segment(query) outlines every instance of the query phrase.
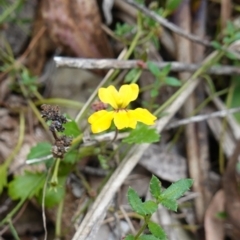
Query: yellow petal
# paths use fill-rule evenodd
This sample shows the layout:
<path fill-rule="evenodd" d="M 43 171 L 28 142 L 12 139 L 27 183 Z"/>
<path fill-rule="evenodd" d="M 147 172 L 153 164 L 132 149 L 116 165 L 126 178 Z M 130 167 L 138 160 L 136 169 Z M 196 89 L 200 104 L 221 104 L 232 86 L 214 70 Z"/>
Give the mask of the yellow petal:
<path fill-rule="evenodd" d="M 125 128 L 129 126 L 129 118 L 128 114 L 126 110 L 121 110 L 119 111 L 114 113 L 114 122 L 115 126 L 119 129 L 121 129 Z"/>
<path fill-rule="evenodd" d="M 136 99 L 138 96 L 139 92 L 139 88 L 137 84 L 133 84 L 127 85 L 128 84 L 121 86 L 120 91 L 119 89 L 119 94 L 122 101 L 122 103 L 120 107 L 122 108 L 126 108 L 129 104 L 132 101 L 136 100 Z"/>
<path fill-rule="evenodd" d="M 140 108 L 138 108 L 134 110 L 129 110 L 129 114 L 131 118 L 135 118 L 135 120 L 143 123 L 147 125 L 153 125 L 155 120 L 158 119 L 153 115 L 146 109 Z"/>
<path fill-rule="evenodd" d="M 91 125 L 91 129 L 93 133 L 99 133 L 108 129 L 111 125 L 112 120 L 114 115 L 114 112 L 112 111 L 109 112 L 105 110 L 101 110 L 101 111 L 96 112 L 91 115 L 88 119 L 88 121 Z"/>
<path fill-rule="evenodd" d="M 121 100 L 118 92 L 114 86 L 110 85 L 109 87 L 105 88 L 100 88 L 98 91 L 98 95 L 101 101 L 104 103 L 110 104 L 114 109 L 118 109 L 118 105 L 121 104 Z"/>

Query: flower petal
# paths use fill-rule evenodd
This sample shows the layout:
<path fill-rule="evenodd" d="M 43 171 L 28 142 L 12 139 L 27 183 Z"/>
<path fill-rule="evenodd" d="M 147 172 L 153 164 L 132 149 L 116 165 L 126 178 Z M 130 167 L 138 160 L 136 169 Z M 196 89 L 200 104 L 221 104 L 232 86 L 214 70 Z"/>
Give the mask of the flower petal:
<path fill-rule="evenodd" d="M 122 85 L 119 91 L 119 95 L 122 101 L 120 108 L 126 108 L 132 100 L 133 101 L 137 99 L 139 92 L 139 88 L 137 84 L 128 84 L 130 85 L 124 84 L 126 85 Z"/>
<path fill-rule="evenodd" d="M 136 127 L 136 123 L 137 123 L 135 119 L 135 118 L 130 119 L 128 112 L 129 111 L 124 110 L 120 110 L 120 111 L 114 113 L 114 122 L 115 126 L 119 129 L 121 129 L 129 127 L 134 128 Z"/>
<path fill-rule="evenodd" d="M 155 120 L 158 119 L 153 115 L 146 109 L 140 108 L 138 108 L 134 110 L 129 110 L 130 119 L 131 118 L 135 118 L 135 120 L 143 123 L 147 125 L 153 125 Z"/>
<path fill-rule="evenodd" d="M 121 104 L 121 100 L 118 92 L 114 86 L 110 85 L 109 87 L 105 88 L 100 88 L 98 91 L 98 95 L 101 101 L 104 103 L 110 104 L 114 109 L 118 109 L 118 105 Z"/>
<path fill-rule="evenodd" d="M 114 116 L 114 112 L 112 111 L 109 112 L 105 110 L 101 110 L 101 111 L 96 112 L 91 115 L 88 119 L 88 121 L 91 125 L 91 129 L 93 133 L 99 133 L 108 129 L 111 125 L 112 120 Z"/>

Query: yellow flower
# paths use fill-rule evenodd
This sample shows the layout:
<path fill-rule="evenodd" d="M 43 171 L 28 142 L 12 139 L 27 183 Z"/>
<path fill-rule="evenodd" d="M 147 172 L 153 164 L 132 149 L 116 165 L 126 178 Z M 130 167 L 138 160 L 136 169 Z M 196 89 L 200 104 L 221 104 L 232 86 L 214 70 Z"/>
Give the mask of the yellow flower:
<path fill-rule="evenodd" d="M 88 118 L 88 121 L 91 125 L 91 129 L 93 133 L 99 133 L 108 129 L 111 125 L 112 119 L 115 125 L 119 130 L 125 128 L 136 128 L 137 122 L 141 122 L 147 125 L 153 125 L 156 117 L 150 113 L 147 109 L 139 108 L 132 110 L 128 110 L 127 107 L 131 101 L 135 101 L 138 96 L 139 92 L 139 88 L 137 84 L 133 84 L 127 85 L 122 85 L 119 91 L 112 85 L 106 88 L 99 88 L 98 95 L 101 101 L 104 103 L 110 104 L 114 110 L 112 111 L 101 110 L 94 113 Z"/>

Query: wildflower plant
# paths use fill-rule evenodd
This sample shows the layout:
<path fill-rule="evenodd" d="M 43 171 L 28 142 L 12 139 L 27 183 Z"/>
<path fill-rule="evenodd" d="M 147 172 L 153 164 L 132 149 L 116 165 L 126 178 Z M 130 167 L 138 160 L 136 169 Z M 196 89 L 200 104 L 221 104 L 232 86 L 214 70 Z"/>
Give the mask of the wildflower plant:
<path fill-rule="evenodd" d="M 150 113 L 147 109 L 139 108 L 132 110 L 127 109 L 130 102 L 136 100 L 138 96 L 139 92 L 139 88 L 137 84 L 122 85 L 119 91 L 112 85 L 106 88 L 100 88 L 98 92 L 98 96 L 103 103 L 110 104 L 114 111 L 101 110 L 94 113 L 88 118 L 88 121 L 91 125 L 91 129 L 93 133 L 99 133 L 106 130 L 110 128 L 113 119 L 115 127 L 119 130 L 126 128 L 130 128 L 135 129 L 137 124 L 137 122 L 141 122 L 147 125 L 153 125 L 156 117 Z"/>

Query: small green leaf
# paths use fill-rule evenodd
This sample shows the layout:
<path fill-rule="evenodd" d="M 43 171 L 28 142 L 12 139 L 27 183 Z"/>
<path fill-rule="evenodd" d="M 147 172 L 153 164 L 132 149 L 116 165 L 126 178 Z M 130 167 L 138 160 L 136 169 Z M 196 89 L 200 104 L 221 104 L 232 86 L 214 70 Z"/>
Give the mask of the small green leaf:
<path fill-rule="evenodd" d="M 160 136 L 157 132 L 156 129 L 150 127 L 143 124 L 138 123 L 136 129 L 134 129 L 130 132 L 129 136 L 122 140 L 125 143 L 131 144 L 136 143 L 140 144 L 143 143 L 147 143 L 158 142 L 160 138 Z"/>
<path fill-rule="evenodd" d="M 150 182 L 150 190 L 152 197 L 156 198 L 157 200 L 160 197 L 161 193 L 161 184 L 159 180 L 156 176 L 153 175 Z"/>
<path fill-rule="evenodd" d="M 142 235 L 137 239 L 142 240 L 158 240 L 160 239 L 152 235 L 148 235 L 144 234 L 145 235 Z"/>
<path fill-rule="evenodd" d="M 149 222 L 148 225 L 149 230 L 153 235 L 159 239 L 164 240 L 168 239 L 166 238 L 166 234 L 164 230 L 163 231 L 162 227 L 157 224 L 153 222 Z"/>
<path fill-rule="evenodd" d="M 31 148 L 30 153 L 27 155 L 27 159 L 31 159 L 40 158 L 47 156 L 51 154 L 51 149 L 52 147 L 50 143 L 44 142 L 40 142 L 42 143 L 39 143 L 35 146 Z"/>
<path fill-rule="evenodd" d="M 169 73 L 171 69 L 171 64 L 170 63 L 168 64 L 161 70 L 162 76 L 167 76 Z"/>
<path fill-rule="evenodd" d="M 109 168 L 108 159 L 107 161 L 106 157 L 101 154 L 99 154 L 98 157 L 98 159 L 102 168 L 106 170 L 110 169 Z"/>
<path fill-rule="evenodd" d="M 158 207 L 157 203 L 153 202 L 155 201 L 149 200 L 145 202 L 144 201 L 143 206 L 145 215 L 148 214 L 152 214 L 157 211 Z"/>
<path fill-rule="evenodd" d="M 128 235 L 123 239 L 126 240 L 135 240 L 134 236 L 132 235 Z"/>
<path fill-rule="evenodd" d="M 177 211 L 178 205 L 176 200 L 169 199 L 165 198 L 159 198 L 159 202 L 166 208 L 173 211 Z"/>
<path fill-rule="evenodd" d="M 125 83 L 136 82 L 136 76 L 139 75 L 139 78 L 142 72 L 142 69 L 138 68 L 134 68 L 136 69 L 131 69 L 126 76 L 124 81 Z"/>
<path fill-rule="evenodd" d="M 142 200 L 140 198 L 135 190 L 130 187 L 129 187 L 127 195 L 128 199 L 128 201 L 130 205 L 133 210 L 134 211 L 141 215 L 146 215 L 145 210 L 143 206 Z"/>
<path fill-rule="evenodd" d="M 166 10 L 170 11 L 171 12 L 178 8 L 178 7 L 182 1 L 183 0 L 167 0 L 166 5 Z"/>
<path fill-rule="evenodd" d="M 64 156 L 63 162 L 72 164 L 76 163 L 79 159 L 79 152 L 76 150 L 69 150 Z"/>
<path fill-rule="evenodd" d="M 211 44 L 216 50 L 222 50 L 222 46 L 219 42 L 215 41 L 212 41 Z"/>
<path fill-rule="evenodd" d="M 3 189 L 7 184 L 7 166 L 5 164 L 1 164 L 3 165 L 0 165 L 0 194 L 2 193 Z"/>
<path fill-rule="evenodd" d="M 18 176 L 14 178 L 14 180 L 9 183 L 8 193 L 10 197 L 14 200 L 19 199 L 29 199 L 35 195 L 37 195 L 39 192 L 43 187 L 46 177 L 44 174 L 40 173 L 24 172 L 26 173 L 22 176 Z"/>
<path fill-rule="evenodd" d="M 64 125 L 65 128 L 64 133 L 67 136 L 72 137 L 76 137 L 80 135 L 81 133 L 81 132 L 77 124 L 74 120 L 72 120 L 70 121 L 65 124 Z"/>
<path fill-rule="evenodd" d="M 164 81 L 165 83 L 166 84 L 170 86 L 178 87 L 182 85 L 181 81 L 174 77 L 166 77 Z"/>
<path fill-rule="evenodd" d="M 180 179 L 180 180 L 174 183 L 170 186 L 161 194 L 161 198 L 165 198 L 173 200 L 175 200 L 182 196 L 185 192 L 189 190 L 189 189 L 192 185 L 193 184 L 193 180 L 191 179 Z"/>
<path fill-rule="evenodd" d="M 148 61 L 147 64 L 149 70 L 154 76 L 158 78 L 159 77 L 161 76 L 161 72 L 158 66 L 154 63 L 150 61 Z"/>
<path fill-rule="evenodd" d="M 153 88 L 150 92 L 150 96 L 153 98 L 157 97 L 159 95 L 159 91 L 158 90 L 154 88 L 154 90 Z"/>
<path fill-rule="evenodd" d="M 134 27 L 135 26 L 132 26 L 126 23 L 122 24 L 121 23 L 117 23 L 116 25 L 115 34 L 119 36 L 123 36 L 128 33 L 132 31 Z"/>

